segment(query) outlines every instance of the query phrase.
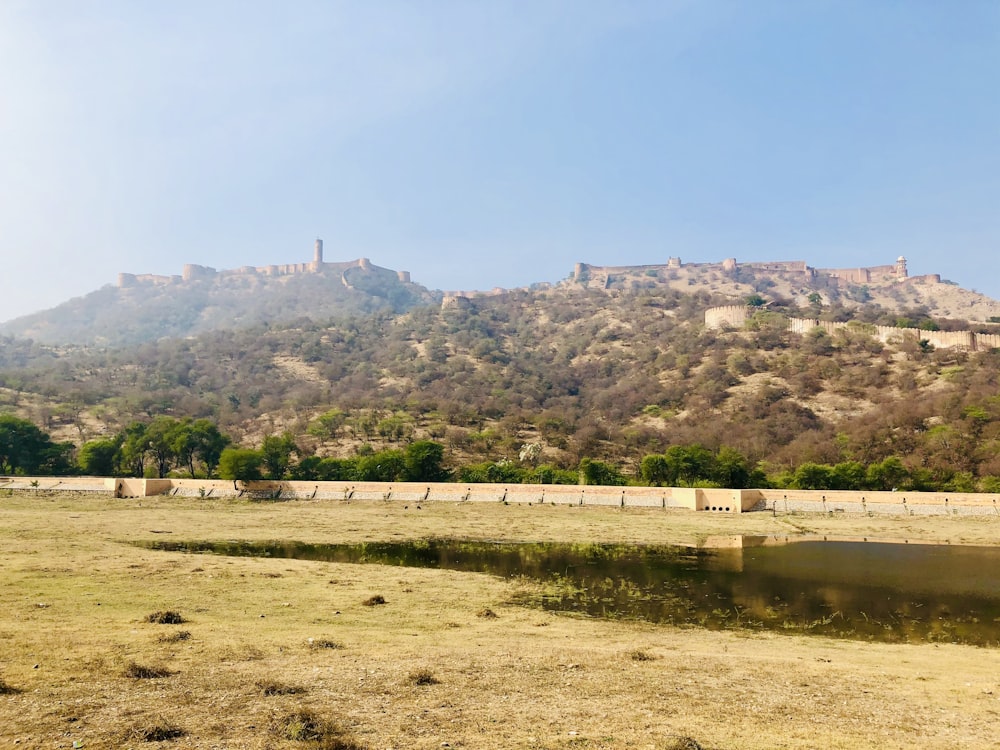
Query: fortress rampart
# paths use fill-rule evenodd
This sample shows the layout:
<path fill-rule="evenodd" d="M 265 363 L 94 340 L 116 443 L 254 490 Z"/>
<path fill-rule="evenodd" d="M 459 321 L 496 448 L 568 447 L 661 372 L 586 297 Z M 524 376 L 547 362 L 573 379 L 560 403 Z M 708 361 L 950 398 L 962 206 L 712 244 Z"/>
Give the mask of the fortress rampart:
<path fill-rule="evenodd" d="M 468 502 L 539 504 L 617 508 L 678 509 L 728 514 L 761 511 L 777 513 L 803 512 L 876 514 L 881 515 L 987 515 L 1000 517 L 1000 493 L 945 493 L 748 489 L 744 490 L 691 488 L 552 485 L 272 481 L 236 482 L 230 480 L 106 478 L 102 477 L 0 477 L 0 490 L 49 495 L 67 493 L 103 494 L 112 497 L 144 497 L 158 495 L 192 497 L 240 497 L 355 501 Z"/>
<path fill-rule="evenodd" d="M 315 243 L 313 261 L 288 264 L 274 264 L 263 266 L 244 266 L 236 269 L 218 270 L 211 267 L 194 264 L 184 264 L 181 275 L 163 275 L 119 273 L 117 283 L 118 288 L 127 288 L 145 285 L 165 286 L 175 284 L 214 279 L 222 280 L 253 276 L 276 277 L 315 273 L 338 272 L 343 273 L 352 268 L 370 271 L 375 267 L 368 258 L 360 258 L 354 261 L 340 262 L 324 262 L 323 257 L 323 239 L 317 239 Z M 396 271 L 397 278 L 404 283 L 410 283 L 410 273 L 406 271 Z"/>
<path fill-rule="evenodd" d="M 741 268 L 768 273 L 782 273 L 799 275 L 806 279 L 824 277 L 838 284 L 887 284 L 911 281 L 920 281 L 926 283 L 941 283 L 940 274 L 932 274 L 912 277 L 908 274 L 906 258 L 900 256 L 894 264 L 846 269 L 817 269 L 809 266 L 803 261 L 783 261 L 738 263 L 735 258 L 729 258 L 719 263 L 682 263 L 679 257 L 670 257 L 665 264 L 630 266 L 596 266 L 583 263 L 576 263 L 571 279 L 577 282 L 589 281 L 607 287 L 612 283 L 614 275 L 632 274 L 673 269 L 692 268 L 715 270 L 731 274 Z"/>
<path fill-rule="evenodd" d="M 931 331 L 914 328 L 904 328 L 848 322 L 819 321 L 815 319 L 787 318 L 787 330 L 801 335 L 818 328 L 832 334 L 837 330 L 849 329 L 862 331 L 885 343 L 897 343 L 908 337 L 926 341 L 937 348 L 959 348 L 971 351 L 986 351 L 1000 347 L 1000 333 L 992 334 L 967 331 Z M 705 323 L 707 328 L 743 328 L 760 308 L 741 305 L 730 305 L 707 309 L 705 313 Z"/>

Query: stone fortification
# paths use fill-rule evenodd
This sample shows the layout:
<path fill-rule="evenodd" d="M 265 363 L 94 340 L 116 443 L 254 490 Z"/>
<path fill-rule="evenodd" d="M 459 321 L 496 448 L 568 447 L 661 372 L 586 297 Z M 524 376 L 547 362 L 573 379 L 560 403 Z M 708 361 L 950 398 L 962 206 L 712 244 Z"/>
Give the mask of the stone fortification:
<path fill-rule="evenodd" d="M 0 490 L 46 494 L 87 493 L 119 497 L 175 496 L 190 497 L 239 497 L 360 501 L 521 503 L 618 508 L 661 508 L 731 514 L 755 511 L 778 513 L 802 512 L 879 514 L 884 515 L 977 515 L 1000 516 L 1000 495 L 988 493 L 930 493 L 755 489 L 744 490 L 688 488 L 494 484 L 271 481 L 235 482 L 227 480 L 76 477 L 0 477 Z"/>
<path fill-rule="evenodd" d="M 323 258 L 323 240 L 317 239 L 315 243 L 313 260 L 309 262 L 260 266 L 245 266 L 235 269 L 217 270 L 211 267 L 194 264 L 184 264 L 181 275 L 163 275 L 119 273 L 117 285 L 120 289 L 147 285 L 165 286 L 207 280 L 223 280 L 253 276 L 278 277 L 315 273 L 345 273 L 354 267 L 368 272 L 376 268 L 368 258 L 360 258 L 352 261 L 340 262 L 325 262 Z M 396 271 L 397 278 L 404 283 L 410 283 L 410 275 L 408 271 Z M 350 286 L 347 280 L 343 278 L 345 285 Z"/>
<path fill-rule="evenodd" d="M 934 274 L 911 277 L 908 273 L 906 259 L 900 256 L 894 264 L 846 269 L 819 269 L 808 266 L 804 261 L 785 261 L 738 263 L 735 258 L 729 258 L 719 263 L 682 263 L 679 257 L 670 257 L 665 264 L 630 266 L 596 266 L 584 263 L 576 263 L 571 277 L 573 281 L 608 288 L 618 277 L 686 268 L 717 270 L 731 275 L 742 268 L 761 273 L 777 273 L 801 276 L 804 281 L 822 278 L 839 286 L 846 286 L 854 284 L 891 284 L 912 281 L 920 281 L 926 283 L 941 283 L 940 274 Z"/>
<path fill-rule="evenodd" d="M 908 337 L 926 341 L 937 348 L 959 348 L 971 351 L 986 351 L 1000 347 L 1000 334 L 991 334 L 968 331 L 931 331 L 914 328 L 904 328 L 848 322 L 821 321 L 816 319 L 787 318 L 787 329 L 795 333 L 804 334 L 818 328 L 832 334 L 836 331 L 846 329 L 862 331 L 885 343 L 897 343 Z M 742 305 L 727 305 L 708 309 L 705 313 L 705 323 L 707 328 L 743 328 L 761 308 Z"/>

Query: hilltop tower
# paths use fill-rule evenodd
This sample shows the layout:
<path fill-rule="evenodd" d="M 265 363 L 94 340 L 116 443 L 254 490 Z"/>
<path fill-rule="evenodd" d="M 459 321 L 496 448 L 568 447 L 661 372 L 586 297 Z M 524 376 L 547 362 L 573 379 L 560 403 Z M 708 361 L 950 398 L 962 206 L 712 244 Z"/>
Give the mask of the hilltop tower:
<path fill-rule="evenodd" d="M 315 240 L 314 253 L 314 258 L 312 264 L 312 270 L 315 272 L 321 271 L 323 264 L 323 241 L 320 237 Z"/>
<path fill-rule="evenodd" d="M 908 278 L 907 262 L 904 256 L 900 255 L 898 258 L 896 264 L 896 276 L 899 281 Z"/>

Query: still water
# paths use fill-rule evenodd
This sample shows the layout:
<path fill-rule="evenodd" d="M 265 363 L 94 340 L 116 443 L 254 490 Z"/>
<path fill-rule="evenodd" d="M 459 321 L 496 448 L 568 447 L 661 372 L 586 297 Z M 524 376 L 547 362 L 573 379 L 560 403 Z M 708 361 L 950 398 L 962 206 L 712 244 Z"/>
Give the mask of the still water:
<path fill-rule="evenodd" d="M 729 548 L 700 549 L 664 546 L 475 542 L 448 540 L 344 545 L 327 545 L 292 542 L 142 542 L 141 546 L 159 550 L 439 568 L 541 580 L 544 593 L 519 603 L 607 618 L 627 618 L 716 629 L 763 629 L 892 642 L 942 641 L 989 646 L 1000 646 L 1000 548 L 833 541 L 801 541 L 791 544 L 764 544 L 764 540 L 744 539 Z"/>

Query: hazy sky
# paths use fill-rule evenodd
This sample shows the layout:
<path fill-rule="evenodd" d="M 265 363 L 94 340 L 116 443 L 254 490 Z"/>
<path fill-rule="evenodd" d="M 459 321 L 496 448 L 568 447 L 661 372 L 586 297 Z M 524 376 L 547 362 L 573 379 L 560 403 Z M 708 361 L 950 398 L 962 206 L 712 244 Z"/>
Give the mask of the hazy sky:
<path fill-rule="evenodd" d="M 912 274 L 934 273 L 1000 298 L 1000 3 L 995 0 L 765 0 L 629 1 L 270 0 L 1 0 L 0 25 L 0 321 L 46 307 L 115 282 L 117 272 L 177 274 L 189 262 L 223 268 L 310 260 L 314 237 L 324 237 L 327 261 L 368 257 L 377 265 L 411 272 L 413 280 L 437 289 L 482 289 L 564 279 L 577 261 L 599 264 L 655 264 L 675 255 L 687 261 L 800 259 L 819 267 L 886 264 L 905 254 Z"/>

